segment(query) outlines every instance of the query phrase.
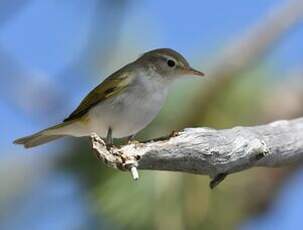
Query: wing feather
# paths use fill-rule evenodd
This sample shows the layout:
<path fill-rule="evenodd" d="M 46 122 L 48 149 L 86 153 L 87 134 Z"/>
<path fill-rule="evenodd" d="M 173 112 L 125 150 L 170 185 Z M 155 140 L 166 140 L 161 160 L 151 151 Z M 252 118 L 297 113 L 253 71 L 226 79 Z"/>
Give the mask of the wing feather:
<path fill-rule="evenodd" d="M 114 73 L 106 79 L 89 93 L 82 101 L 75 111 L 68 116 L 64 121 L 64 122 L 80 118 L 81 117 L 87 113 L 90 109 L 99 103 L 103 101 L 116 95 L 122 91 L 126 89 L 133 79 L 130 74 L 129 72 L 123 71 L 121 70 Z"/>

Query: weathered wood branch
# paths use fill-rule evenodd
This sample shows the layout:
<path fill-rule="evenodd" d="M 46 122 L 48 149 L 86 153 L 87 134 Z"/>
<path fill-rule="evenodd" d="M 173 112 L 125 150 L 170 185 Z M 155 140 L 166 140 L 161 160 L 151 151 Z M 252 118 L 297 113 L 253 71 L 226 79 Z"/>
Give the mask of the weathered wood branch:
<path fill-rule="evenodd" d="M 98 158 L 110 166 L 122 170 L 131 170 L 131 172 L 136 174 L 136 168 L 140 169 L 157 170 L 166 170 L 208 175 L 213 179 L 210 186 L 214 187 L 220 182 L 229 174 L 247 169 L 256 166 L 272 167 L 281 166 L 303 159 L 303 118 L 287 121 L 278 121 L 265 125 L 250 127 L 237 127 L 229 129 L 219 130 L 207 128 L 188 128 L 169 137 L 143 143 L 135 143 L 126 145 L 119 147 L 113 147 L 108 150 L 102 140 L 98 137 L 93 135 L 91 139 L 93 144 L 93 148 Z"/>

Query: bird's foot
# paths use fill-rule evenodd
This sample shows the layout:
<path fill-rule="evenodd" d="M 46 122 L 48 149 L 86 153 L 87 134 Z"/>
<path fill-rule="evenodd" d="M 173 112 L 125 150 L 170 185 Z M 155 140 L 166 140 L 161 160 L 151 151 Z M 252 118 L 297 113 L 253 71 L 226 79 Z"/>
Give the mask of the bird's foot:
<path fill-rule="evenodd" d="M 132 135 L 128 137 L 127 145 L 128 144 L 139 144 L 140 142 L 134 139 L 135 137 L 135 135 Z"/>
<path fill-rule="evenodd" d="M 128 145 L 133 144 L 137 144 L 141 143 L 137 140 L 128 140 L 127 144 L 130 144 Z"/>
<path fill-rule="evenodd" d="M 111 143 L 106 143 L 105 145 L 107 150 L 109 151 L 110 149 L 114 147 L 115 146 Z"/>
<path fill-rule="evenodd" d="M 179 132 L 175 130 L 173 130 L 169 136 L 169 138 L 178 136 Z"/>

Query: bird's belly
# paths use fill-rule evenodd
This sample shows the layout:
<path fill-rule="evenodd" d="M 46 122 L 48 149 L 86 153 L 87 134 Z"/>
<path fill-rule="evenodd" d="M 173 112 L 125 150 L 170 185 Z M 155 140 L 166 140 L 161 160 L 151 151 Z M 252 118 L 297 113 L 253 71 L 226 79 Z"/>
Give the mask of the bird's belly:
<path fill-rule="evenodd" d="M 109 128 L 113 129 L 112 130 L 112 136 L 115 138 L 120 138 L 128 136 L 135 134 L 148 125 L 155 117 L 159 112 L 165 100 L 166 96 L 166 92 L 155 92 L 148 94 L 144 93 L 140 94 L 128 93 L 126 92 L 119 96 L 111 99 L 96 106 L 91 110 L 89 115 L 91 122 L 91 132 L 95 132 L 102 137 L 106 136 Z"/>

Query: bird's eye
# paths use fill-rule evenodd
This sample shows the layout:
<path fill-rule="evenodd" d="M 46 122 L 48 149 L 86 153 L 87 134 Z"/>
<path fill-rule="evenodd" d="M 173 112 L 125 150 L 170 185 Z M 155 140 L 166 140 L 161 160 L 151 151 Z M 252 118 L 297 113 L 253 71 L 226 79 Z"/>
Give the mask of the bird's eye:
<path fill-rule="evenodd" d="M 174 67 L 175 66 L 175 62 L 172 60 L 170 58 L 167 62 L 167 65 L 170 67 Z"/>

